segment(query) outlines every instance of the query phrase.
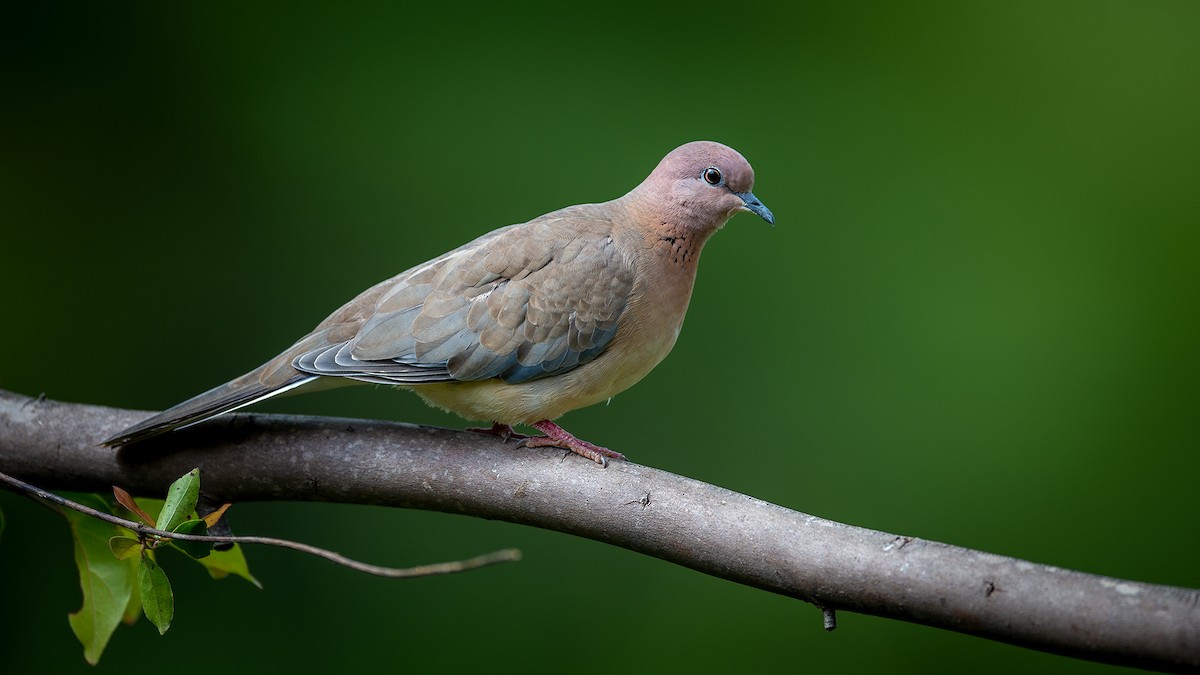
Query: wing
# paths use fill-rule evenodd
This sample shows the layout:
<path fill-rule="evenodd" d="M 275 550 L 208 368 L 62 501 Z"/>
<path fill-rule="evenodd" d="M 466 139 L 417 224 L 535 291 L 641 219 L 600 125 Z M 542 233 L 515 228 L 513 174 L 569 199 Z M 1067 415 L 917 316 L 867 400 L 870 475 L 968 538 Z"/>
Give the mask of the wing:
<path fill-rule="evenodd" d="M 582 216 L 587 207 L 576 207 L 524 224 L 501 229 L 390 280 L 354 337 L 300 354 L 292 363 L 296 369 L 312 375 L 337 376 L 388 384 L 415 384 L 495 378 L 517 383 L 566 372 L 597 357 L 613 338 L 633 285 L 635 260 L 619 253 L 609 222 Z"/>

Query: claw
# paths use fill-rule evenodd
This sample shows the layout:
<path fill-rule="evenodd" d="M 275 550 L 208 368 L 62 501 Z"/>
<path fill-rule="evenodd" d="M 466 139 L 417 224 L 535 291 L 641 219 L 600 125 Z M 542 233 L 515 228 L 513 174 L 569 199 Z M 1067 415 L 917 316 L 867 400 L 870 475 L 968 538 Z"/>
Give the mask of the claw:
<path fill-rule="evenodd" d="M 565 449 L 607 467 L 609 458 L 625 460 L 625 455 L 577 438 L 550 420 L 544 420 L 530 425 L 543 432 L 546 436 L 529 436 L 515 432 L 510 425 L 496 422 L 489 428 L 468 428 L 467 431 L 500 437 L 503 441 L 518 440 L 518 445 L 531 448 L 544 447 L 553 447 Z"/>
<path fill-rule="evenodd" d="M 467 428 L 468 431 L 486 435 L 491 435 L 499 437 L 505 442 L 512 440 L 524 441 L 532 437 L 515 432 L 510 425 L 498 422 L 494 422 L 491 428 Z"/>
<path fill-rule="evenodd" d="M 546 436 L 528 437 L 522 443 L 527 447 L 556 447 L 565 449 L 591 460 L 604 467 L 608 465 L 608 458 L 625 460 L 625 455 L 577 438 L 550 420 L 542 420 L 531 425 L 543 432 Z"/>

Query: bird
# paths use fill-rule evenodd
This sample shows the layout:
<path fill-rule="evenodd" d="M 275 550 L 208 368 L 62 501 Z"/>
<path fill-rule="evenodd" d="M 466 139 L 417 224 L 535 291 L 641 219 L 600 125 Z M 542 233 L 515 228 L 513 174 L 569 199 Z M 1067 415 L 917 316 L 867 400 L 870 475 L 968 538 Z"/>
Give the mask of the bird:
<path fill-rule="evenodd" d="M 568 206 L 525 222 L 501 227 L 363 291 L 274 358 L 250 372 L 158 413 L 102 442 L 103 446 L 120 447 L 186 427 L 281 394 L 333 384 L 376 383 L 410 389 L 431 405 L 471 420 L 492 421 L 492 428 L 474 430 L 518 440 L 527 447 L 558 447 L 606 466 L 609 459 L 624 459 L 624 455 L 575 437 L 553 421 L 569 411 L 606 401 L 638 382 L 666 357 L 678 338 L 692 294 L 700 254 L 707 240 L 736 213 L 749 212 L 774 225 L 774 214 L 753 194 L 754 170 L 738 151 L 714 141 L 693 141 L 671 150 L 641 183 L 621 197 L 605 202 Z M 543 436 L 518 435 L 512 426 L 525 425 L 541 431 Z"/>

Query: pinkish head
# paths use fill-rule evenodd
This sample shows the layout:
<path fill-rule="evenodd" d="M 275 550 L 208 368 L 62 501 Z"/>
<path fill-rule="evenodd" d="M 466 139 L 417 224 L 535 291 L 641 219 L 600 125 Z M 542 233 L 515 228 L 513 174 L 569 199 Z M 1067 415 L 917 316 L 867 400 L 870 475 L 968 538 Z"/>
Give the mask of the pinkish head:
<path fill-rule="evenodd" d="M 689 225 L 690 229 L 713 230 L 720 228 L 735 212 L 744 211 L 754 213 L 773 225 L 775 216 L 751 191 L 754 183 L 754 171 L 742 155 L 727 146 L 712 141 L 695 141 L 678 147 L 665 156 L 646 180 L 635 190 L 645 199 L 649 199 L 661 216 L 672 219 L 676 225 Z"/>

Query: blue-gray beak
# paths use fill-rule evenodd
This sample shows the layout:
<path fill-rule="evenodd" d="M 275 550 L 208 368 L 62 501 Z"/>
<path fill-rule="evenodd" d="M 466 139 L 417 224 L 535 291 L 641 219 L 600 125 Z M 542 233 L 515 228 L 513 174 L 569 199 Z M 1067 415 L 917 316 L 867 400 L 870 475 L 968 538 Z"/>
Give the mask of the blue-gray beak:
<path fill-rule="evenodd" d="M 771 211 L 751 192 L 743 192 L 739 193 L 734 193 L 744 201 L 744 209 L 759 216 L 769 223 L 774 225 L 775 220 Z"/>

